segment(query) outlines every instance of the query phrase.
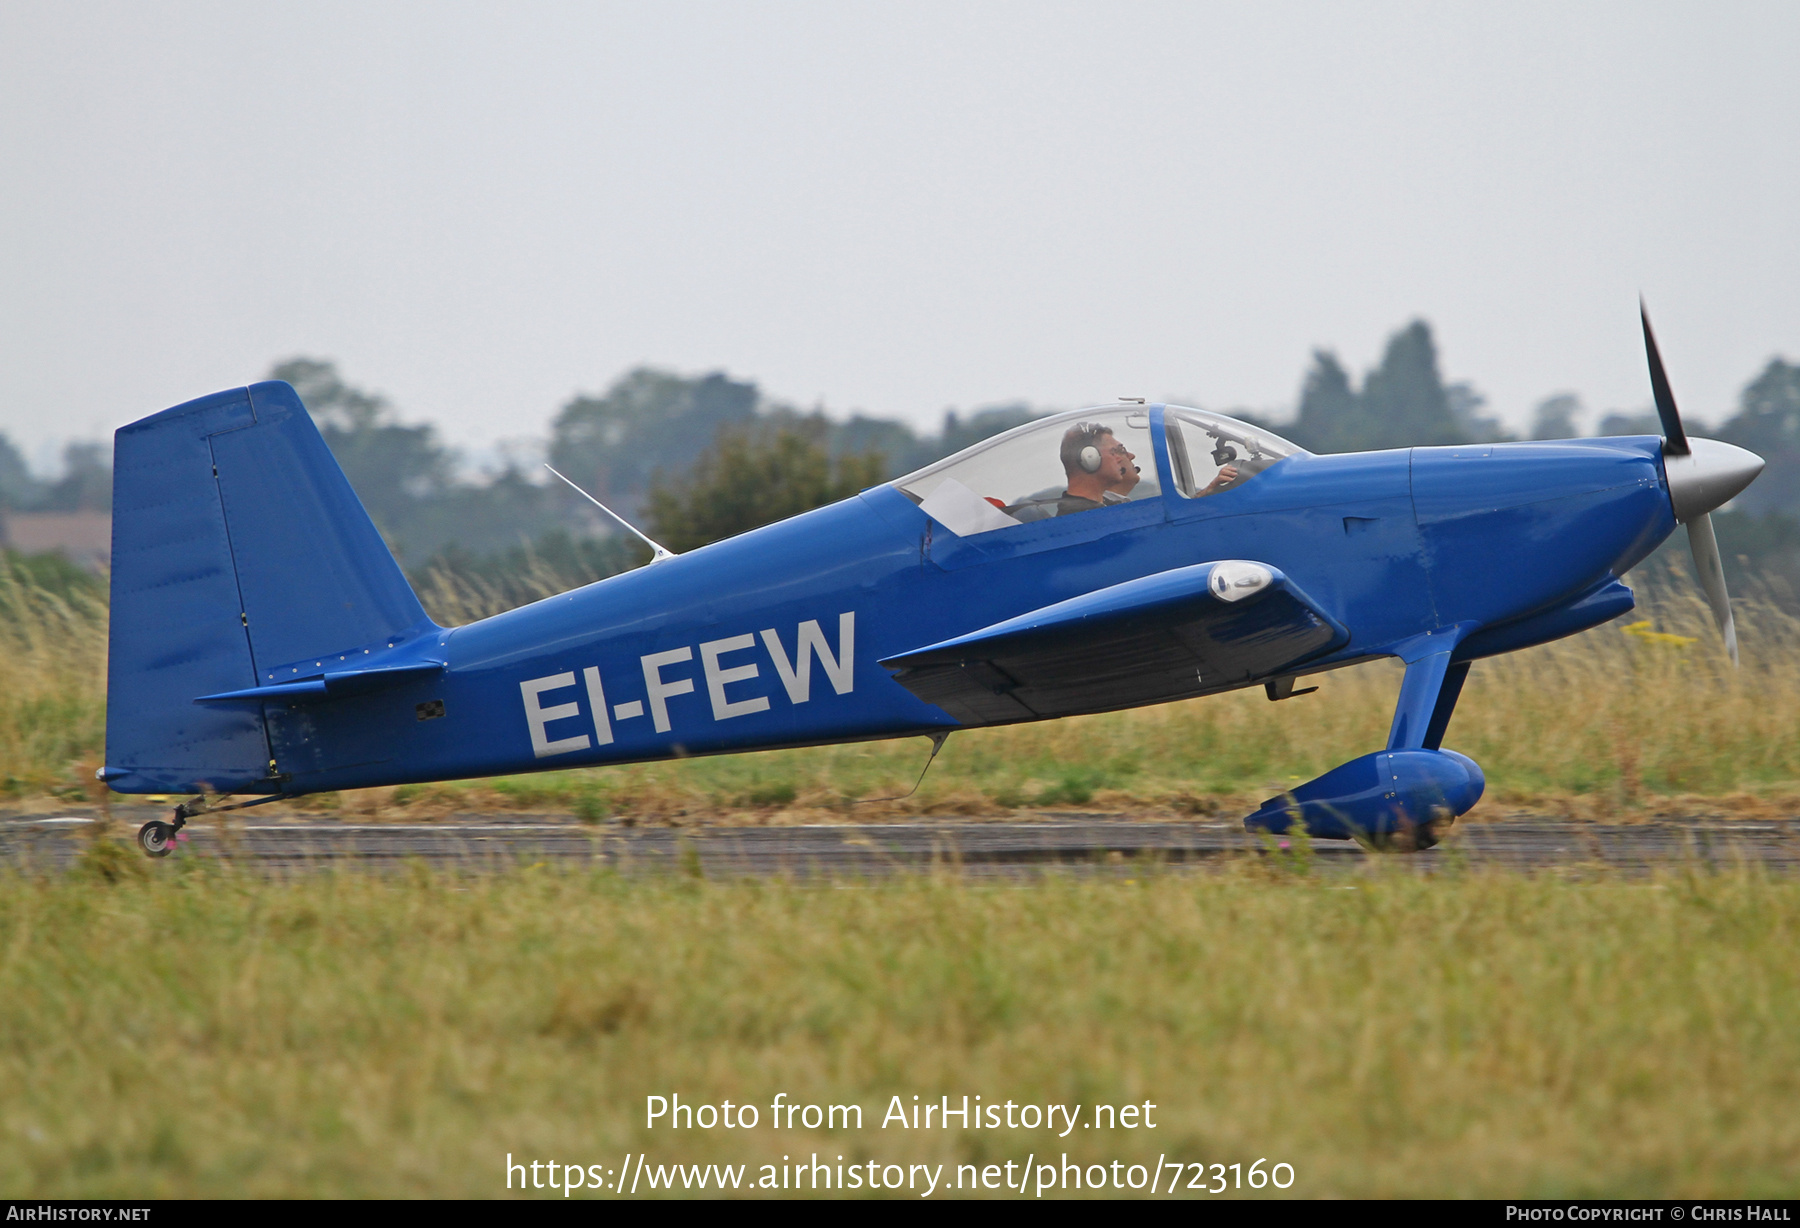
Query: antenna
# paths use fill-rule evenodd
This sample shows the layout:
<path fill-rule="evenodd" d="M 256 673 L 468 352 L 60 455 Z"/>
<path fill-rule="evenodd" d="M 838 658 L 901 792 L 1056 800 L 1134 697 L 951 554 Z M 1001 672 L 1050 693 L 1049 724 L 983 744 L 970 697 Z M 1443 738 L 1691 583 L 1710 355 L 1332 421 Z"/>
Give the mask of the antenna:
<path fill-rule="evenodd" d="M 950 735 L 951 730 L 940 730 L 927 735 L 932 741 L 932 750 L 924 767 L 914 785 L 906 794 L 889 797 L 844 799 L 851 804 L 905 800 L 915 793 Z"/>
<path fill-rule="evenodd" d="M 652 563 L 675 557 L 675 553 L 657 543 L 546 462 L 544 467 L 645 543 L 653 549 Z"/>

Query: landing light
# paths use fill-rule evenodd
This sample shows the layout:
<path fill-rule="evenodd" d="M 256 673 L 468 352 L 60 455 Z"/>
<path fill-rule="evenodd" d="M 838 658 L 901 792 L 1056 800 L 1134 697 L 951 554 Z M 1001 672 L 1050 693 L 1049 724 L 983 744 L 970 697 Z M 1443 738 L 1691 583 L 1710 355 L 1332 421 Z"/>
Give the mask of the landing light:
<path fill-rule="evenodd" d="M 1234 602 L 1254 594 L 1272 582 L 1273 574 L 1269 568 L 1253 562 L 1232 560 L 1216 563 L 1209 579 L 1209 587 L 1218 599 L 1228 602 Z"/>

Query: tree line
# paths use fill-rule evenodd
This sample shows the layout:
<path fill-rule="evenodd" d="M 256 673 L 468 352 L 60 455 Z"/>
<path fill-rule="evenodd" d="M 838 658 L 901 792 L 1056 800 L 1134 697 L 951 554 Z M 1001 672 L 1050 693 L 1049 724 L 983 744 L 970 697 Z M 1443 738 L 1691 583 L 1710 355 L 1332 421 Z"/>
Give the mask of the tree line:
<path fill-rule="evenodd" d="M 47 480 L 34 475 L 18 450 L 5 435 L 0 434 L 0 511 L 42 512 L 109 511 L 111 502 L 111 474 L 110 449 L 97 441 L 70 442 L 63 450 L 63 476 L 55 480 Z"/>
<path fill-rule="evenodd" d="M 689 377 L 641 366 L 622 375 L 603 394 L 576 396 L 556 415 L 543 451 L 567 478 L 678 552 L 846 497 L 1037 416 L 1024 405 L 995 407 L 967 415 L 949 412 L 937 433 L 919 434 L 901 422 L 858 415 L 840 422 L 769 399 L 754 383 L 715 373 Z M 481 483 L 460 475 L 455 453 L 429 424 L 403 424 L 385 399 L 347 384 L 330 361 L 299 357 L 276 365 L 269 377 L 293 383 L 375 522 L 410 575 L 446 572 L 500 585 L 535 562 L 572 579 L 602 578 L 648 557 L 583 497 L 538 469 L 513 459 Z"/>
<path fill-rule="evenodd" d="M 921 432 L 898 420 L 860 413 L 839 421 L 771 399 L 754 383 L 716 372 L 691 377 L 643 366 L 626 372 L 601 394 L 575 396 L 556 415 L 543 451 L 558 470 L 673 549 L 686 550 L 853 494 L 1028 421 L 1044 412 L 1020 402 L 945 415 L 936 431 Z M 517 459 L 479 481 L 463 475 L 455 452 L 429 423 L 404 423 L 387 399 L 347 383 L 331 361 L 301 356 L 275 365 L 269 376 L 294 384 L 369 512 L 411 575 L 448 571 L 497 584 L 535 562 L 575 581 L 612 574 L 648 556 L 578 494 Z M 1331 350 L 1314 351 L 1291 418 L 1227 409 L 1316 453 L 1512 439 L 1471 383 L 1444 379 L 1431 326 L 1415 319 L 1389 337 L 1379 362 L 1358 381 Z M 1715 523 L 1730 568 L 1772 575 L 1800 591 L 1800 454 L 1800 366 L 1776 357 L 1745 385 L 1734 412 L 1715 428 L 1691 423 L 1690 430 L 1748 447 L 1768 460 L 1768 471 Z M 65 453 L 65 475 L 53 482 L 34 477 L 11 444 L 0 435 L 0 511 L 107 509 L 111 474 L 101 444 L 73 443 Z M 1536 408 L 1530 436 L 1539 439 L 1576 437 L 1584 414 L 1578 397 L 1565 393 L 1545 398 Z M 1598 434 L 1659 433 L 1653 410 L 1607 413 L 1595 423 Z"/>

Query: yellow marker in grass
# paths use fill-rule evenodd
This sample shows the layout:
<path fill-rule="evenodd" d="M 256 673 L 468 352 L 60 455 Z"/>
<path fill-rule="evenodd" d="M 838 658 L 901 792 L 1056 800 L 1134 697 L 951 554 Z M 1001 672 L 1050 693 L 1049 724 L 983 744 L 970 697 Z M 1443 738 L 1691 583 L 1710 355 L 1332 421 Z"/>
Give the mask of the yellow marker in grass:
<path fill-rule="evenodd" d="M 1622 629 L 1624 633 L 1647 643 L 1663 644 L 1683 648 L 1696 642 L 1696 638 L 1671 633 L 1659 632 L 1652 629 L 1651 621 L 1646 619 L 1628 625 Z"/>

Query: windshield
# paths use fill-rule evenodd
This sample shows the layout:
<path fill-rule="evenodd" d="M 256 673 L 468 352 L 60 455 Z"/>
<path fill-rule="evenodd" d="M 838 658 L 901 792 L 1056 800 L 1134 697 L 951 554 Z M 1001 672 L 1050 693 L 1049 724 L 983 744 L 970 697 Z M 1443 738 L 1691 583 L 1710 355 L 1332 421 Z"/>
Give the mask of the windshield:
<path fill-rule="evenodd" d="M 1148 412 L 1140 407 L 1074 411 L 1026 424 L 898 480 L 895 484 L 920 504 L 926 513 L 961 537 L 1084 512 L 1104 512 L 1107 508 L 1160 496 Z"/>
<path fill-rule="evenodd" d="M 1237 487 L 1281 459 L 1303 449 L 1259 427 L 1208 411 L 1167 406 L 1164 418 L 1174 484 L 1182 497 L 1199 498 Z"/>

